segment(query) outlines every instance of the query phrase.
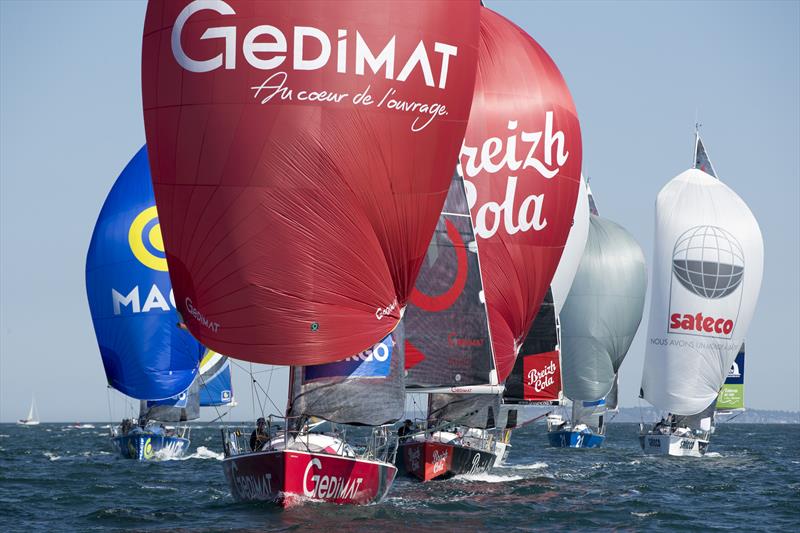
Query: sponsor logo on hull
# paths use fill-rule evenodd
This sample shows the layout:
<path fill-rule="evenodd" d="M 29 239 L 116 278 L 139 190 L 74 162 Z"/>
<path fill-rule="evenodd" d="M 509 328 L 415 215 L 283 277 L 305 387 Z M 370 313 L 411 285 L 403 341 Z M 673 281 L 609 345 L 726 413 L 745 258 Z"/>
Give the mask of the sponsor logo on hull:
<path fill-rule="evenodd" d="M 396 469 L 388 464 L 322 454 L 313 454 L 288 451 L 246 454 L 226 459 L 223 466 L 233 495 L 238 501 L 273 501 L 285 507 L 305 498 L 342 504 L 364 504 L 378 501 L 386 495 L 395 475 Z"/>

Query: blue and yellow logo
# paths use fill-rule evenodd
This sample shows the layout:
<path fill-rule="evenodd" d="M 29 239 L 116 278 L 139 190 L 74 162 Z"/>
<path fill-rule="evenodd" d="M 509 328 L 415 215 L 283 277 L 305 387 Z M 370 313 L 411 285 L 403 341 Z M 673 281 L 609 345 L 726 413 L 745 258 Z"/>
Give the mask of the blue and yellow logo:
<path fill-rule="evenodd" d="M 156 206 L 152 206 L 139 213 L 130 226 L 128 238 L 130 247 L 135 257 L 144 265 L 151 269 L 164 272 L 168 271 L 167 262 L 164 251 L 164 247 Z"/>

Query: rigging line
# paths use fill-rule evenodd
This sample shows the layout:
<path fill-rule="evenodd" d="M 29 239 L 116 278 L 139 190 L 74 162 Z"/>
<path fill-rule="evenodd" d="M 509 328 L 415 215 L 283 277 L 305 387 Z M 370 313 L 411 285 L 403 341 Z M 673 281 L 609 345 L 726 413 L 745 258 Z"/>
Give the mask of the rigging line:
<path fill-rule="evenodd" d="M 219 410 L 217 405 L 212 405 L 217 415 L 217 416 L 214 420 L 210 421 L 213 422 L 220 419 L 224 416 L 225 412 L 221 414 Z M 202 373 L 198 373 L 198 377 L 200 378 L 202 387 L 206 387 L 206 383 Z"/>
<path fill-rule="evenodd" d="M 113 421 L 113 418 L 111 404 L 111 399 L 110 390 L 109 392 L 110 387 L 108 384 L 106 389 L 107 397 L 107 401 L 109 416 L 109 422 Z"/>
<path fill-rule="evenodd" d="M 249 375 L 251 382 L 251 403 L 252 415 L 251 419 L 255 420 L 255 402 L 254 404 L 255 390 L 253 372 L 253 366 L 251 361 L 249 364 Z"/>
<path fill-rule="evenodd" d="M 252 381 L 264 392 L 265 398 L 265 399 L 269 401 L 276 410 L 279 414 L 281 411 L 274 402 L 271 398 L 267 391 L 261 386 L 261 384 L 254 380 Z M 264 414 L 264 409 L 262 405 L 262 417 Z M 266 404 L 266 402 L 264 402 L 264 407 Z"/>

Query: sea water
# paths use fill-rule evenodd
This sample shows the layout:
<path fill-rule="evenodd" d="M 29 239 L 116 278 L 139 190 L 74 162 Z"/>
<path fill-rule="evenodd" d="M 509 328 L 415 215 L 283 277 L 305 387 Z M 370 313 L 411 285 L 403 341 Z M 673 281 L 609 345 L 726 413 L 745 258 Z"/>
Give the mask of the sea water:
<path fill-rule="evenodd" d="M 800 425 L 721 424 L 711 442 L 710 453 L 700 459 L 644 456 L 639 448 L 636 424 L 610 423 L 605 448 L 590 450 L 548 448 L 544 427 L 536 424 L 515 432 L 507 466 L 482 474 L 423 484 L 409 479 L 398 479 L 383 503 L 361 507 L 342 507 L 311 502 L 281 511 L 267 504 L 240 504 L 232 500 L 222 471 L 220 426 L 198 424 L 192 431 L 191 453 L 183 458 L 140 463 L 113 455 L 107 430 L 95 423 L 96 429 L 68 429 L 65 424 L 44 424 L 34 427 L 0 424 L 0 531 L 89 531 L 105 529 L 130 530 L 239 531 L 324 531 L 328 533 L 358 531 L 513 531 L 594 530 L 668 531 L 683 530 L 800 531 Z"/>

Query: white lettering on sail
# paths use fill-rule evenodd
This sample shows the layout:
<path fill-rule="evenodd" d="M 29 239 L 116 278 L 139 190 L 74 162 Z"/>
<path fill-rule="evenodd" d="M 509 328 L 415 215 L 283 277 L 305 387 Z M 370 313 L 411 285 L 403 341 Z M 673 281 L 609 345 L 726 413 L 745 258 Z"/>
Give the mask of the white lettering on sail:
<path fill-rule="evenodd" d="M 545 194 L 531 195 L 522 200 L 519 208 L 515 213 L 516 193 L 518 178 L 518 171 L 530 168 L 547 180 L 555 178 L 569 157 L 569 152 L 565 151 L 565 135 L 563 131 L 553 131 L 553 111 L 547 111 L 545 117 L 545 127 L 543 132 L 518 131 L 518 120 L 508 120 L 507 129 L 515 133 L 504 140 L 498 137 L 490 137 L 479 147 L 462 144 L 460 166 L 459 171 L 464 178 L 466 196 L 470 209 L 474 214 L 475 233 L 478 237 L 489 238 L 495 235 L 502 225 L 507 234 L 513 235 L 519 232 L 540 231 L 548 225 L 543 213 Z M 502 203 L 479 200 L 477 188 L 473 182 L 480 173 L 495 174 L 504 170 L 508 173 L 504 199 Z M 472 209 L 478 204 L 477 213 Z M 524 159 L 519 156 L 526 152 Z"/>
<path fill-rule="evenodd" d="M 437 77 L 431 64 L 430 43 L 420 40 L 405 62 L 396 63 L 396 34 L 379 45 L 372 43 L 372 47 L 383 46 L 377 55 L 359 32 L 355 30 L 354 62 L 355 75 L 365 75 L 368 70 L 377 75 L 381 74 L 388 80 L 394 79 L 396 67 L 402 65 L 396 79 L 399 83 L 405 81 L 416 71 L 420 71 L 427 87 L 446 88 L 451 57 L 457 57 L 458 47 L 446 43 L 432 42 L 433 55 L 441 56 Z M 213 26 L 206 29 L 199 40 L 222 39 L 224 43 L 223 51 L 211 58 L 199 59 L 190 57 L 182 44 L 183 31 L 189 19 L 196 13 L 203 11 L 213 11 L 221 15 L 236 15 L 235 10 L 223 0 L 195 0 L 184 7 L 175 20 L 171 35 L 171 47 L 174 58 L 181 67 L 191 72 L 202 73 L 213 71 L 220 68 L 231 70 L 236 68 L 237 52 L 237 26 Z M 331 38 L 321 29 L 310 26 L 294 26 L 292 30 L 292 49 L 291 58 L 293 70 L 318 70 L 327 66 L 333 56 L 337 73 L 347 73 L 348 63 L 348 30 L 343 28 L 337 29 L 336 53 L 332 54 Z M 284 63 L 288 55 L 288 41 L 283 31 L 275 26 L 264 24 L 249 29 L 241 43 L 242 56 L 249 65 L 260 70 L 271 70 Z M 308 57 L 308 49 L 321 50 L 316 57 Z M 256 40 L 267 36 L 267 41 Z"/>
<path fill-rule="evenodd" d="M 192 301 L 188 296 L 185 300 L 186 307 L 190 315 L 202 325 L 207 328 L 214 332 L 217 332 L 219 327 L 219 323 L 211 321 L 207 318 L 196 308 L 192 305 Z"/>
<path fill-rule="evenodd" d="M 548 387 L 554 384 L 554 377 L 557 369 L 555 362 L 552 361 L 541 370 L 533 369 L 530 370 L 527 377 L 527 384 L 533 387 L 535 392 L 540 392 L 544 390 Z"/>

